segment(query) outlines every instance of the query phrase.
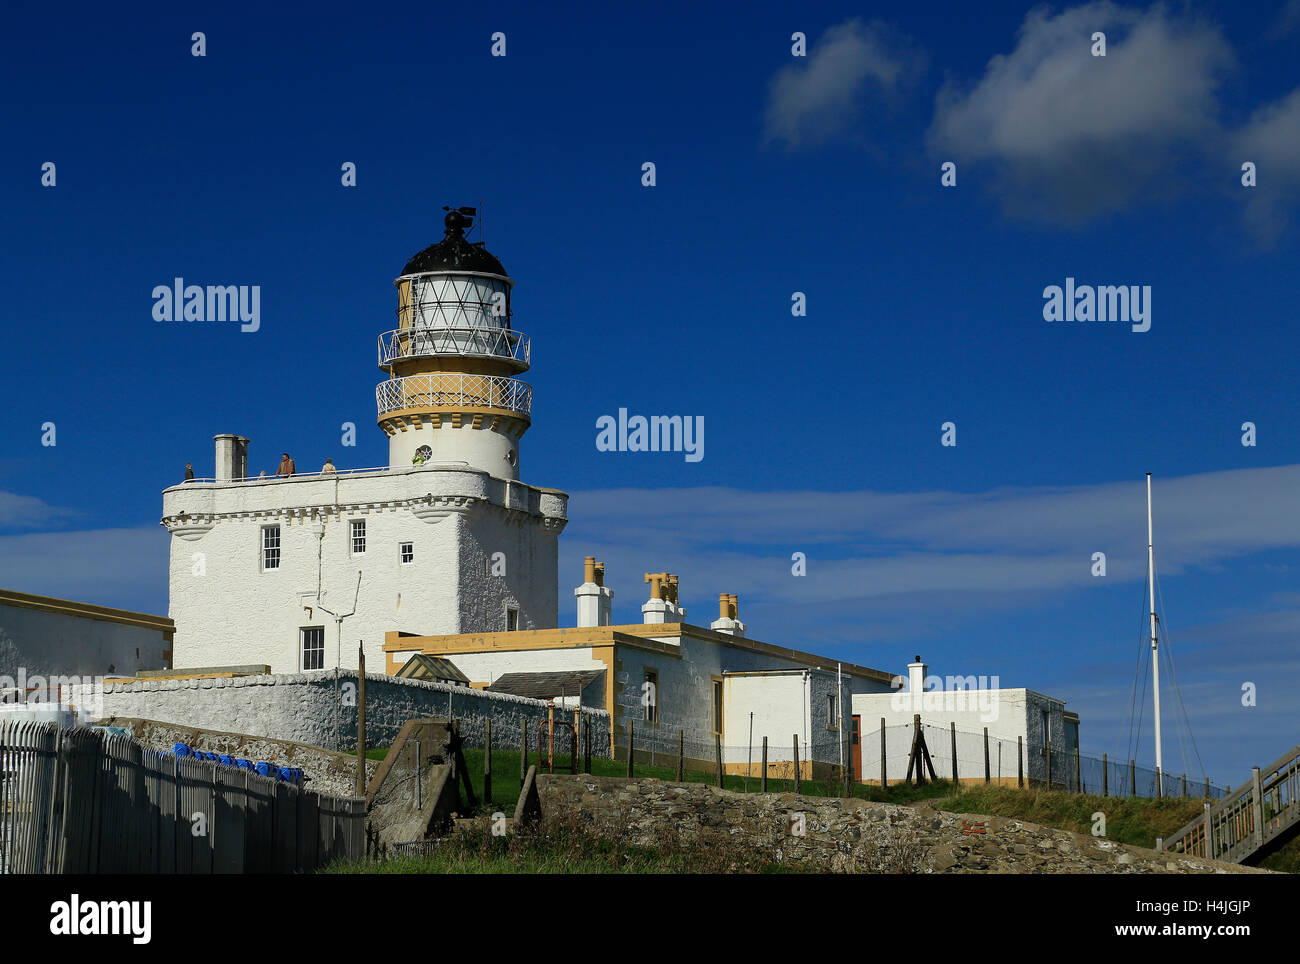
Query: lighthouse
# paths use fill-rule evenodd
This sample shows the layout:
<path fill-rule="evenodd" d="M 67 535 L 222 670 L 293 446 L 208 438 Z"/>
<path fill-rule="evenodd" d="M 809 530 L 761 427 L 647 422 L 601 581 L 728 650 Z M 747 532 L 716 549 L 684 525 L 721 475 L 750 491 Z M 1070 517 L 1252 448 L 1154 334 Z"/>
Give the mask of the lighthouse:
<path fill-rule="evenodd" d="M 291 442 L 262 450 L 245 435 L 216 434 L 212 477 L 189 480 L 164 489 L 162 523 L 171 535 L 170 614 L 175 622 L 174 659 L 177 666 L 268 665 L 275 673 L 355 668 L 359 644 L 373 665 L 383 665 L 385 640 L 400 634 L 458 634 L 554 628 L 557 624 L 557 537 L 567 523 L 567 494 L 523 483 L 520 476 L 520 440 L 531 423 L 531 387 L 516 377 L 530 368 L 530 339 L 512 326 L 512 282 L 500 260 L 467 236 L 474 224 L 474 208 L 446 209 L 443 239 L 412 256 L 397 278 L 396 327 L 378 335 L 378 363 L 386 377 L 375 389 L 379 429 L 388 437 L 388 465 L 366 468 L 330 465 L 333 471 L 258 476 L 258 467 L 274 470 L 279 451 L 290 450 L 300 468 L 340 452 L 306 452 Z"/>
<path fill-rule="evenodd" d="M 395 282 L 398 292 L 397 327 L 379 336 L 379 366 L 389 377 L 376 388 L 379 425 L 388 436 L 391 468 L 428 464 L 463 464 L 512 481 L 519 479 L 519 441 L 530 424 L 531 386 L 515 377 L 530 368 L 530 340 L 512 327 L 511 292 L 513 284 L 500 261 L 479 242 L 470 242 L 465 235 L 472 227 L 475 208 L 447 209 L 444 238 L 413 256 Z"/>

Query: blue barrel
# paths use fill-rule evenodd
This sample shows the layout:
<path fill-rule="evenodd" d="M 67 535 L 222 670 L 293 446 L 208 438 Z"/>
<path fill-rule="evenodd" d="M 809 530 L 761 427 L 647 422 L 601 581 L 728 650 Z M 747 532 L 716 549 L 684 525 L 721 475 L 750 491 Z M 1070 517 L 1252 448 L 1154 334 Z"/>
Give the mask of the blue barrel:
<path fill-rule="evenodd" d="M 271 765 L 265 762 L 259 762 L 255 765 L 255 769 L 258 774 L 264 776 L 269 776 L 273 775 L 273 769 Z"/>
<path fill-rule="evenodd" d="M 218 757 L 220 763 L 225 766 L 229 766 L 233 765 L 233 759 L 228 755 L 223 754 Z"/>
<path fill-rule="evenodd" d="M 239 768 L 245 770 L 252 770 L 253 766 L 252 762 L 244 758 L 235 759 L 235 765 Z"/>
<path fill-rule="evenodd" d="M 173 745 L 173 752 L 179 757 L 189 757 L 193 755 L 190 749 L 185 743 L 178 742 Z"/>

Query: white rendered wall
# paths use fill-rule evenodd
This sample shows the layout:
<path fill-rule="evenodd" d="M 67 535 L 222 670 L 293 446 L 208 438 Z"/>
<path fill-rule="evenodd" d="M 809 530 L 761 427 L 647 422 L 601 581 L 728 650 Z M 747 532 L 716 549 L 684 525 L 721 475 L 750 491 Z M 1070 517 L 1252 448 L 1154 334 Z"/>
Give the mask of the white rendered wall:
<path fill-rule="evenodd" d="M 471 681 L 493 683 L 502 676 L 511 673 L 577 671 L 586 670 L 605 670 L 605 663 L 594 657 L 592 648 L 532 650 L 528 651 L 445 654 Z"/>
<path fill-rule="evenodd" d="M 464 462 L 467 467 L 484 471 L 500 478 L 516 480 L 520 477 L 520 456 L 518 439 L 484 428 L 473 429 L 468 416 L 460 428 L 455 428 L 448 422 L 436 428 L 419 422 L 389 437 L 389 465 L 394 468 L 409 468 L 413 457 L 421 446 L 428 446 L 432 451 L 431 460 L 437 462 Z"/>
<path fill-rule="evenodd" d="M 176 623 L 174 663 L 177 667 L 265 663 L 276 673 L 300 672 L 300 627 L 325 627 L 325 667 L 355 668 L 358 640 L 364 643 L 368 669 L 384 667 L 384 634 L 393 630 L 432 635 L 504 630 L 505 605 L 519 606 L 519 628 L 551 628 L 557 621 L 556 537 L 563 527 L 566 496 L 468 471 L 427 468 L 290 480 L 254 479 L 231 484 L 187 483 L 164 492 L 164 512 L 172 537 L 170 569 L 170 614 Z M 280 525 L 281 568 L 262 570 L 262 528 Z M 335 612 L 351 611 L 360 572 L 355 614 L 344 621 L 340 656 L 334 619 L 314 606 L 319 578 L 322 605 Z M 350 543 L 350 521 L 366 521 L 366 553 L 354 556 Z M 491 575 L 487 563 L 495 552 L 504 553 L 505 575 Z M 400 563 L 399 543 L 413 543 L 414 562 Z M 326 526 L 321 540 L 312 529 L 318 519 Z"/>
<path fill-rule="evenodd" d="M 53 613 L 11 605 L 0 605 L 0 676 L 18 677 L 19 669 L 27 675 L 98 676 L 114 673 L 132 675 L 139 670 L 165 668 L 164 652 L 171 647 L 160 630 L 60 613 Z"/>

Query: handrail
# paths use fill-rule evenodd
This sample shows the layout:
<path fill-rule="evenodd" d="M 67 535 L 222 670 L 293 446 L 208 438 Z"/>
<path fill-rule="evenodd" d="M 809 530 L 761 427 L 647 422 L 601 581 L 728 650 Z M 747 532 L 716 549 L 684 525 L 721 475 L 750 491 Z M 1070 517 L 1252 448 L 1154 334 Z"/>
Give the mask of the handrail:
<path fill-rule="evenodd" d="M 1164 849 L 1237 862 L 1244 860 L 1284 832 L 1300 823 L 1300 744 L 1285 753 L 1266 768 L 1259 771 L 1257 800 L 1255 778 L 1241 785 L 1225 798 L 1207 809 L 1206 813 L 1185 825 L 1167 839 Z M 1209 838 L 1213 839 L 1212 853 Z"/>
<path fill-rule="evenodd" d="M 395 378 L 381 383 L 375 388 L 379 416 L 400 410 L 433 407 L 463 407 L 500 409 L 526 416 L 530 413 L 532 388 L 527 383 L 503 376 L 473 375 L 454 373 L 427 373 Z"/>
<path fill-rule="evenodd" d="M 426 462 L 418 466 L 385 466 L 354 468 L 349 469 L 339 468 L 332 472 L 304 472 L 296 471 L 291 477 L 272 474 L 255 476 L 247 476 L 235 479 L 218 479 L 214 477 L 198 477 L 173 484 L 167 489 L 187 484 L 225 484 L 258 482 L 263 483 L 309 480 L 327 480 L 337 477 L 372 473 L 391 472 L 410 472 L 422 469 L 439 468 L 468 468 L 469 462 L 457 460 L 440 460 Z"/>

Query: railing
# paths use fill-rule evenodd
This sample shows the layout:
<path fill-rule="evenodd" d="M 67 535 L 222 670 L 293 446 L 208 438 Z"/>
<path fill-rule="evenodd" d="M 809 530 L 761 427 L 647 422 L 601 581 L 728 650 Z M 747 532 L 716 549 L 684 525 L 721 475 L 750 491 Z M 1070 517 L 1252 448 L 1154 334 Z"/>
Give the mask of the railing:
<path fill-rule="evenodd" d="M 452 374 L 420 374 L 393 379 L 379 384 L 375 390 L 379 416 L 401 410 L 431 407 L 475 407 L 501 409 L 527 416 L 531 408 L 531 386 L 521 381 L 499 376 Z"/>
<path fill-rule="evenodd" d="M 0 873 L 286 873 L 310 871 L 336 858 L 360 858 L 364 852 L 365 800 L 316 793 L 251 772 L 144 749 L 136 740 L 82 727 L 67 729 L 48 723 L 0 724 Z"/>
<path fill-rule="evenodd" d="M 1294 833 L 1300 823 L 1300 745 L 1293 748 L 1264 770 L 1254 769 L 1251 781 L 1242 785 L 1217 804 L 1207 807 L 1205 815 L 1189 823 L 1166 840 L 1163 846 L 1165 850 L 1235 862 L 1242 862 L 1280 837 Z"/>
<path fill-rule="evenodd" d="M 530 366 L 530 338 L 521 332 L 492 325 L 469 325 L 455 327 L 401 328 L 383 333 L 378 340 L 379 367 L 386 367 L 400 359 L 443 356 L 479 357 L 499 359 L 511 362 L 522 371 Z"/>

